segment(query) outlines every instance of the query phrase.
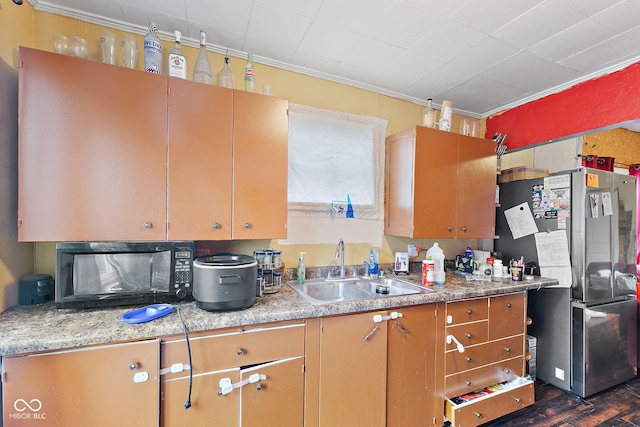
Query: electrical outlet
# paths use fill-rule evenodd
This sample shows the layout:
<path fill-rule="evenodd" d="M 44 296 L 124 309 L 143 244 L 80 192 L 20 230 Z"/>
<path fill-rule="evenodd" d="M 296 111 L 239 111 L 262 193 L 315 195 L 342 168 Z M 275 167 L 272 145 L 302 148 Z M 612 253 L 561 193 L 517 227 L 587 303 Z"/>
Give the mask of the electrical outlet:
<path fill-rule="evenodd" d="M 565 374 L 564 370 L 556 367 L 555 370 L 555 375 L 559 380 L 564 381 L 565 379 Z"/>

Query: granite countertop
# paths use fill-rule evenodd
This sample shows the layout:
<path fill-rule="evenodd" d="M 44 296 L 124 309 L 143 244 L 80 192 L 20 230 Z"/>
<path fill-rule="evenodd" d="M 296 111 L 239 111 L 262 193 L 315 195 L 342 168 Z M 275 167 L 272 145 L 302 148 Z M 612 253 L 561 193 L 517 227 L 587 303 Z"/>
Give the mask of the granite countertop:
<path fill-rule="evenodd" d="M 51 303 L 29 306 L 16 306 L 0 314 L 0 355 L 15 354 L 153 338 L 184 333 L 180 315 L 189 332 L 241 326 L 280 321 L 311 318 L 430 303 L 456 300 L 528 290 L 557 285 L 557 280 L 536 277 L 532 280 L 517 282 L 506 279 L 499 281 L 469 281 L 463 276 L 447 273 L 446 285 L 433 286 L 434 292 L 401 296 L 394 296 L 358 301 L 316 305 L 310 303 L 285 284 L 279 292 L 260 297 L 252 307 L 242 310 L 223 312 L 208 312 L 197 307 L 195 302 L 185 302 L 174 304 L 176 310 L 165 316 L 146 323 L 131 324 L 121 321 L 122 314 L 137 308 L 133 306 L 76 311 L 59 310 Z M 420 275 L 412 274 L 398 278 L 416 283 L 420 281 Z"/>

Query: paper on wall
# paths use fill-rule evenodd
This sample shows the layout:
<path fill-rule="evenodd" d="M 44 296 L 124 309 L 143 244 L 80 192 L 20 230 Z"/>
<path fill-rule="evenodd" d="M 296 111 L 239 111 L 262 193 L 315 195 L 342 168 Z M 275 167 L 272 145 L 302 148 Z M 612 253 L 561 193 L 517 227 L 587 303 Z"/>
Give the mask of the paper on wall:
<path fill-rule="evenodd" d="M 512 234 L 514 240 L 538 232 L 537 226 L 530 208 L 527 202 L 515 206 L 504 211 L 505 217 Z"/>
<path fill-rule="evenodd" d="M 536 233 L 535 236 L 536 247 L 541 276 L 556 279 L 560 282 L 558 286 L 566 288 L 571 287 L 572 279 L 572 275 L 567 235 L 565 230 L 555 230 L 555 231 Z"/>

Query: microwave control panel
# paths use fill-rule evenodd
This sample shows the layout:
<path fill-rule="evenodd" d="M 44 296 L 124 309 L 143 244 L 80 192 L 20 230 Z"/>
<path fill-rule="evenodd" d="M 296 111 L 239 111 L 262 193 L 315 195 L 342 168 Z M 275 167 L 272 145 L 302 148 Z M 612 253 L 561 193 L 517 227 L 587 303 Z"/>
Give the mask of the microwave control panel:
<path fill-rule="evenodd" d="M 174 253 L 174 286 L 176 295 L 179 299 L 183 299 L 192 294 L 192 274 L 193 268 L 192 263 L 192 252 L 189 250 L 183 250 L 177 249 Z"/>

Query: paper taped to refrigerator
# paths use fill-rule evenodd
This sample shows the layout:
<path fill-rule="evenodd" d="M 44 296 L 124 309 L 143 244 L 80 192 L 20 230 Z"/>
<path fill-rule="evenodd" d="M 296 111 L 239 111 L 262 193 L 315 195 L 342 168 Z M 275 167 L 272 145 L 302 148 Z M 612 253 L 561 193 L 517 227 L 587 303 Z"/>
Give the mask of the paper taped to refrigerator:
<path fill-rule="evenodd" d="M 530 208 L 527 202 L 525 202 L 504 211 L 505 218 L 510 229 L 514 240 L 538 232 L 537 226 Z"/>
<path fill-rule="evenodd" d="M 536 249 L 537 253 L 541 276 L 551 278 L 557 279 L 559 283 L 558 287 L 570 287 L 572 282 L 572 275 L 567 235 L 565 230 L 553 230 L 555 231 L 544 232 L 535 234 Z"/>

